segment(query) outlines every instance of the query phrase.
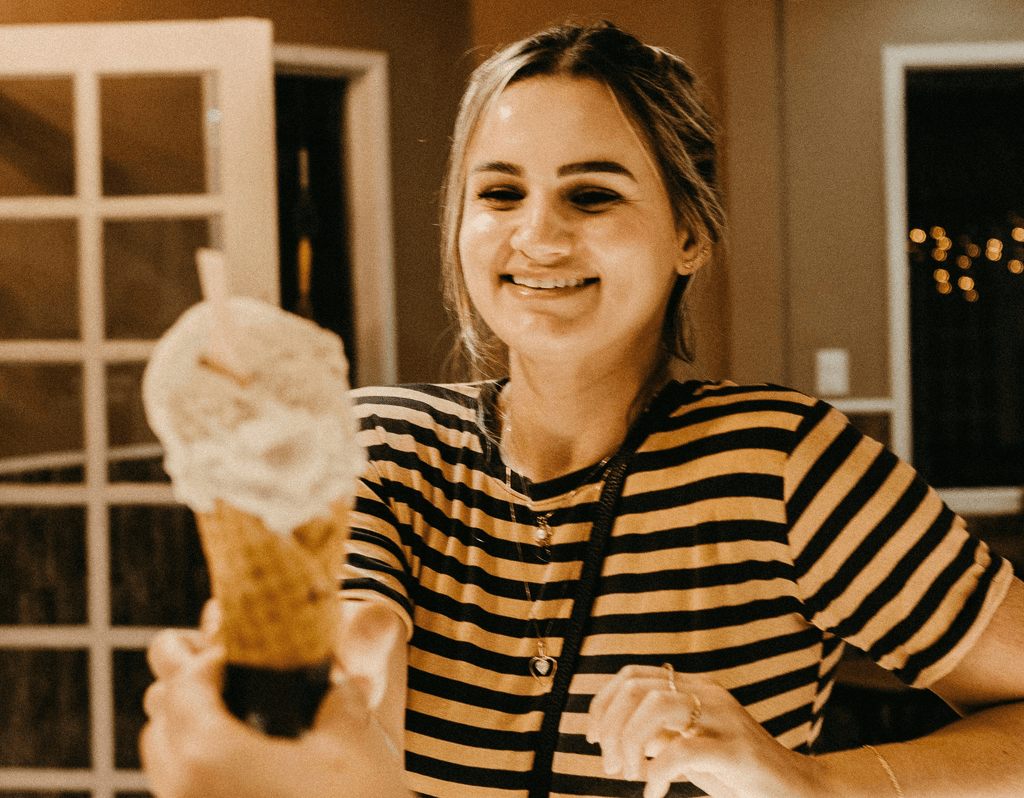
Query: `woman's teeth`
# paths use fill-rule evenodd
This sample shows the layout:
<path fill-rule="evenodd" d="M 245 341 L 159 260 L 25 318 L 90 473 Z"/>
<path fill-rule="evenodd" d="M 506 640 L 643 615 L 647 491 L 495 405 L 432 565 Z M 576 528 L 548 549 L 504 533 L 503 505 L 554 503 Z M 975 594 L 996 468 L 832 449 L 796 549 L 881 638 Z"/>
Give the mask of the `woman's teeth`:
<path fill-rule="evenodd" d="M 575 288 L 584 286 L 588 281 L 584 279 L 553 278 L 543 279 L 526 277 L 512 276 L 509 278 L 513 284 L 534 289 L 554 289 Z"/>

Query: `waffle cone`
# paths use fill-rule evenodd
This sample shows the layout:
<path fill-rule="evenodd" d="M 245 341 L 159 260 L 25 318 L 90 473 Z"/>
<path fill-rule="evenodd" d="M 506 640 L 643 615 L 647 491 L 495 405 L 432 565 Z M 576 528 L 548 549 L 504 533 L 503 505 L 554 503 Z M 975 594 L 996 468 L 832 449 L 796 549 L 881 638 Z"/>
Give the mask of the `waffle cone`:
<path fill-rule="evenodd" d="M 229 663 L 283 671 L 314 666 L 330 656 L 338 611 L 337 582 L 344 541 L 348 536 L 347 509 L 342 502 L 334 507 L 330 518 L 317 518 L 285 536 L 266 528 L 259 518 L 218 500 L 212 513 L 195 513 L 211 579 L 212 592 L 221 609 L 220 635 Z"/>

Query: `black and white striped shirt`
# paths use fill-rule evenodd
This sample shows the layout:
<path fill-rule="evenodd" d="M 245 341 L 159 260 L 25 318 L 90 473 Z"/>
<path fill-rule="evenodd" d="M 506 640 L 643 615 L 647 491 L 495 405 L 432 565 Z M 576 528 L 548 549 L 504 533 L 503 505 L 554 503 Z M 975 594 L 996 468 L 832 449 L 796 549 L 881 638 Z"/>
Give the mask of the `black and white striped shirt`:
<path fill-rule="evenodd" d="M 980 633 L 1010 585 L 1010 566 L 965 532 L 963 522 L 905 465 L 826 404 L 785 388 L 671 381 L 637 423 L 643 440 L 630 465 L 561 728 L 551 792 L 554 796 L 639 796 L 642 787 L 605 776 L 597 748 L 584 741 L 586 713 L 594 693 L 624 665 L 671 663 L 678 672 L 704 673 L 729 690 L 768 731 L 789 748 L 808 751 L 818 732 L 845 640 L 914 686 L 927 686 L 953 669 Z M 507 472 L 498 449 L 485 434 L 499 385 L 487 383 L 359 390 L 354 395 L 371 464 L 357 495 L 346 587 L 354 595 L 390 602 L 410 623 L 406 764 L 413 790 L 434 798 L 519 798 L 525 796 L 548 680 L 537 680 L 528 670 L 540 633 L 551 656 L 558 656 L 603 475 L 584 471 L 530 486 L 528 503 L 521 476 Z M 554 532 L 550 563 L 542 562 L 533 536 L 535 515 L 549 512 Z M 689 784 L 676 784 L 671 796 L 703 795 Z M 537 625 L 528 619 L 535 601 Z"/>

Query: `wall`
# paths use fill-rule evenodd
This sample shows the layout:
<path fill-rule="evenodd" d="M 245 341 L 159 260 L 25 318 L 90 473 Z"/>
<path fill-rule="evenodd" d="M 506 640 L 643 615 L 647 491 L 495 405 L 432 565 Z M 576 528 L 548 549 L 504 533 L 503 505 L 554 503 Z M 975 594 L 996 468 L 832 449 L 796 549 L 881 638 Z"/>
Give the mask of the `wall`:
<path fill-rule="evenodd" d="M 123 0 L 10 0 L 0 5 L 0 24 L 211 18 L 252 15 L 273 20 L 276 42 L 380 50 L 388 52 L 391 83 L 392 155 L 400 381 L 437 380 L 450 345 L 446 335 L 447 321 L 441 304 L 436 198 L 444 167 L 448 139 L 461 87 L 470 67 L 465 54 L 470 48 L 469 12 L 466 0 L 432 0 L 428 4 L 411 0 L 302 0 Z"/>
<path fill-rule="evenodd" d="M 818 347 L 850 349 L 853 396 L 884 396 L 889 392 L 881 100 L 881 51 L 885 43 L 1024 39 L 1024 12 L 1018 0 L 549 0 L 527 3 L 504 0 L 389 0 L 350 0 L 342 5 L 328 0 L 152 0 L 132 3 L 101 0 L 10 0 L 0 7 L 0 23 L 261 16 L 274 20 L 278 41 L 387 50 L 391 59 L 395 230 L 401 380 L 438 379 L 448 344 L 436 332 L 446 327 L 438 286 L 436 201 L 452 119 L 464 79 L 475 62 L 499 45 L 561 20 L 608 18 L 652 43 L 665 46 L 685 57 L 705 80 L 707 100 L 723 126 L 723 171 L 731 226 L 726 250 L 702 274 L 696 318 L 700 372 L 745 381 L 771 380 L 814 391 L 813 356 Z"/>
<path fill-rule="evenodd" d="M 885 396 L 889 393 L 882 113 L 881 57 L 885 44 L 989 41 L 1024 39 L 1024 8 L 1015 0 L 780 0 L 776 58 L 780 71 L 782 122 L 780 130 L 782 175 L 780 202 L 782 261 L 787 265 L 780 278 L 786 289 L 780 319 L 788 345 L 781 372 L 771 376 L 808 391 L 814 390 L 813 359 L 816 348 L 841 347 L 850 350 L 852 392 L 859 397 Z M 736 346 L 750 346 L 756 354 L 759 344 L 749 333 Z M 758 358 L 755 354 L 746 363 L 755 372 Z"/>

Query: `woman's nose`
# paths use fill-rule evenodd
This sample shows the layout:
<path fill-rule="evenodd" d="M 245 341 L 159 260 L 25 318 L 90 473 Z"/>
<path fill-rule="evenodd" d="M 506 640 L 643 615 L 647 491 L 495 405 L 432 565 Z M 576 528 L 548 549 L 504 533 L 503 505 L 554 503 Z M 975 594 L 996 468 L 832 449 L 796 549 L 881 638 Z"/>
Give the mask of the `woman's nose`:
<path fill-rule="evenodd" d="M 557 211 L 546 201 L 536 200 L 526 204 L 510 239 L 510 245 L 528 259 L 542 265 L 552 264 L 568 254 L 571 247 L 571 234 L 563 220 L 559 218 Z"/>

